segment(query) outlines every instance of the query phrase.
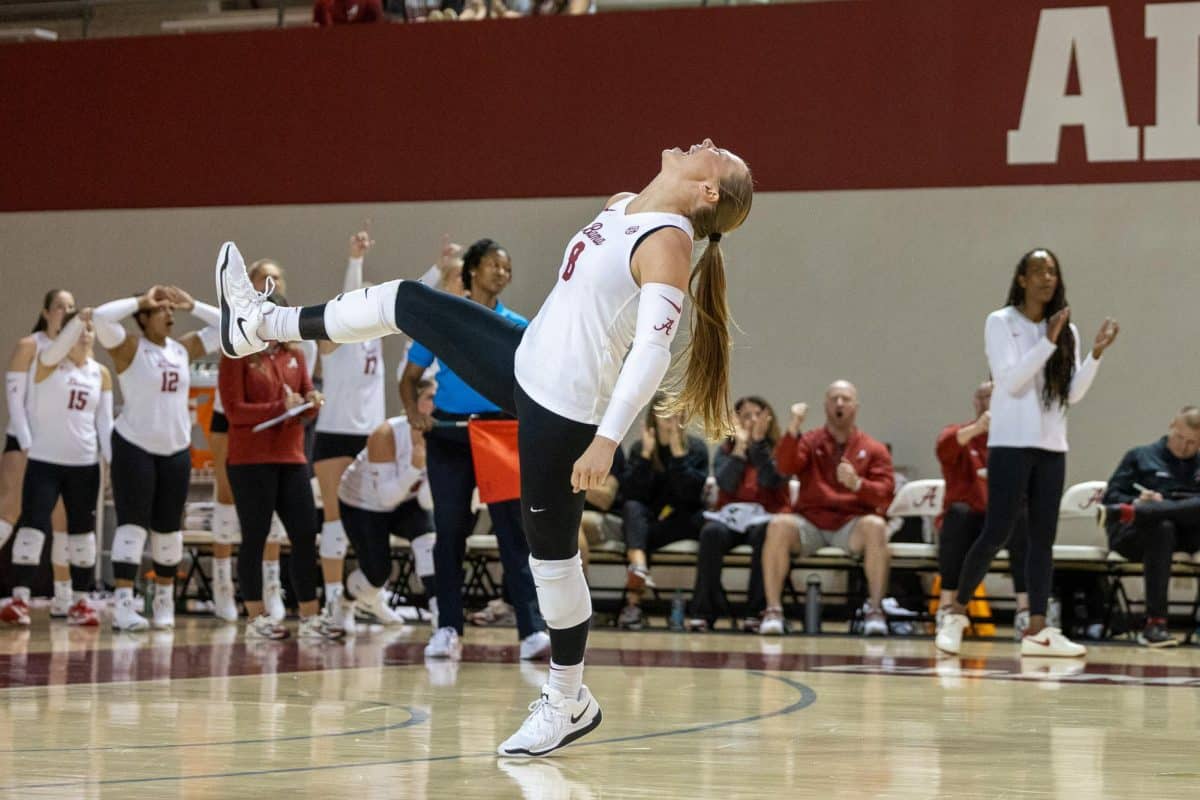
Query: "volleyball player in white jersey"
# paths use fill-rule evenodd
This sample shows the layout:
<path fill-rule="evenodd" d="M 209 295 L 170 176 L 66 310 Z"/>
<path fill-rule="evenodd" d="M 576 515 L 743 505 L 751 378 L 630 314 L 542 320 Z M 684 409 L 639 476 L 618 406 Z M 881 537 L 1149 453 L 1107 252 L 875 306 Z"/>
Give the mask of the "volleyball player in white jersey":
<path fill-rule="evenodd" d="M 212 526 L 214 536 L 213 557 L 213 580 L 214 616 L 228 622 L 236 622 L 238 615 L 233 578 L 232 550 L 240 539 L 240 527 L 236 512 L 233 493 L 226 469 L 229 427 L 218 386 L 215 390 L 214 407 L 209 436 L 210 449 L 213 456 L 214 482 L 214 506 Z M 280 569 L 280 549 L 287 535 L 276 513 L 272 518 L 271 530 L 264 548 L 262 601 L 265 615 L 279 623 L 286 617 Z M 272 259 L 260 259 L 250 266 L 249 277 L 256 291 L 262 291 L 270 280 L 281 294 L 286 294 L 286 280 L 282 268 Z M 316 342 L 304 342 L 304 355 L 308 364 L 316 364 L 317 346 Z"/>
<path fill-rule="evenodd" d="M 367 341 L 342 345 L 332 342 L 318 342 L 325 401 L 317 420 L 313 464 L 323 502 L 323 521 L 319 549 L 324 580 L 325 609 L 348 634 L 353 634 L 355 627 L 353 603 L 342 603 L 344 560 L 350 543 L 340 517 L 338 486 L 344 472 L 366 445 L 368 436 L 386 416 L 382 341 L 378 338 Z M 363 288 L 363 257 L 373 243 L 365 230 L 351 237 L 343 292 Z M 379 607 L 387 613 L 384 623 L 398 622 L 399 618 L 384 604 Z"/>
<path fill-rule="evenodd" d="M 410 540 L 417 574 L 428 597 L 434 594 L 433 520 L 430 510 L 432 503 L 425 472 L 425 444 L 423 434 L 410 426 L 405 416 L 389 418 L 375 428 L 367 440 L 366 447 L 358 453 L 341 478 L 338 494 L 342 520 L 350 540 L 354 545 L 358 568 L 347 577 L 342 603 L 365 612 L 388 624 L 401 621 L 390 608 L 382 591 L 391 571 L 390 534 L 396 534 Z M 432 413 L 432 382 L 424 382 L 417 401 Z"/>
<path fill-rule="evenodd" d="M 728 392 L 729 336 L 721 236 L 741 224 L 749 213 L 753 189 L 749 170 L 741 159 L 707 140 L 687 150 L 664 150 L 659 174 L 637 195 L 619 194 L 568 243 L 555 287 L 527 330 L 476 303 L 432 290 L 416 281 L 394 281 L 342 295 L 324 304 L 303 308 L 276 308 L 251 286 L 235 245 L 226 242 L 217 257 L 216 276 L 222 312 L 222 349 L 239 357 L 263 349 L 265 340 L 326 339 L 350 343 L 402 331 L 431 349 L 439 359 L 485 397 L 518 417 L 523 519 L 540 606 L 553 642 L 549 681 L 522 727 L 499 748 L 500 755 L 541 756 L 586 734 L 600 723 L 600 707 L 582 682 L 583 660 L 592 606 L 576 543 L 586 489 L 599 487 L 608 475 L 615 449 L 668 370 L 672 338 L 681 321 L 685 293 L 694 299 L 689 360 L 683 386 L 663 411 L 699 415 L 712 439 L 731 430 Z M 691 271 L 692 239 L 708 241 L 695 269 Z"/>
<path fill-rule="evenodd" d="M 66 315 L 76 309 L 73 295 L 65 290 L 54 289 L 45 294 L 41 311 L 30 335 L 20 339 L 11 356 L 6 377 L 6 391 L 9 414 L 3 454 L 0 458 L 0 550 L 10 537 L 20 514 L 23 477 L 32 435 L 27 409 L 33 390 L 38 355 L 59 333 Z M 68 559 L 68 539 L 65 510 L 60 499 L 52 514 L 53 531 L 51 555 L 54 583 L 51 618 L 66 618 L 72 603 L 71 579 Z"/>
<path fill-rule="evenodd" d="M 156 579 L 153 601 L 153 627 L 160 629 L 174 628 L 174 579 L 184 549 L 181 522 L 191 478 L 190 362 L 218 349 L 219 310 L 174 287 L 154 287 L 144 295 L 113 300 L 94 311 L 97 338 L 113 360 L 124 401 L 113 434 L 112 486 L 117 526 L 110 552 L 116 588 L 112 627 L 118 630 L 145 630 L 150 624 L 134 607 L 133 588 L 146 542 L 149 537 Z M 174 309 L 190 312 L 209 326 L 173 339 Z M 120 321 L 132 314 L 141 334 L 130 334 Z"/>
<path fill-rule="evenodd" d="M 93 333 L 90 308 L 69 317 L 58 337 L 38 354 L 34 393 L 28 408 L 33 436 L 23 482 L 21 519 L 13 542 L 13 590 L 11 602 L 0 611 L 0 621 L 18 625 L 29 625 L 30 585 L 40 559 L 55 504 L 61 495 L 67 512 L 68 554 L 74 597 L 67 619 L 72 624 L 98 626 L 98 615 L 86 598 L 93 580 L 96 557 L 95 514 L 100 483 L 99 456 L 111 461 L 112 400 L 110 372 L 92 358 Z"/>

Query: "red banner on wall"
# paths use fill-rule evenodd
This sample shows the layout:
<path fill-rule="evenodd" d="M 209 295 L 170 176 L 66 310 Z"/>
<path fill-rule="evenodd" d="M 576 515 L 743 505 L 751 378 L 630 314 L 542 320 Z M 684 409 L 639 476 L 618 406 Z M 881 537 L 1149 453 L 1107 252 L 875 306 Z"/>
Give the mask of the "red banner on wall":
<path fill-rule="evenodd" d="M 745 156 L 765 191 L 1188 180 L 1200 179 L 1197 67 L 1200 15 L 1196 3 L 913 0 L 837 2 L 488 21 L 470 25 L 362 25 L 337 28 L 5 45 L 0 50 L 0 210 L 358 202 L 604 195 L 644 185 L 658 167 L 660 149 L 709 137 Z"/>

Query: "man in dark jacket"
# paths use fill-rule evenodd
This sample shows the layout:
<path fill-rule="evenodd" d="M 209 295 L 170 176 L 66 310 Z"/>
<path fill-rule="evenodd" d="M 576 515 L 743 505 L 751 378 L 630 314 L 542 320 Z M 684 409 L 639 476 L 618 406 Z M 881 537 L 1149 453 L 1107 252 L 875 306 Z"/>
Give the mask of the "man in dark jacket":
<path fill-rule="evenodd" d="M 1169 647 L 1178 644 L 1167 629 L 1169 583 L 1173 552 L 1193 553 L 1200 550 L 1200 444 L 1200 408 L 1188 406 L 1180 410 L 1170 424 L 1167 435 L 1156 442 L 1127 452 L 1109 481 L 1097 521 L 1106 529 L 1111 549 L 1128 559 L 1143 562 L 1147 613 L 1146 625 L 1137 640 L 1151 647 Z"/>

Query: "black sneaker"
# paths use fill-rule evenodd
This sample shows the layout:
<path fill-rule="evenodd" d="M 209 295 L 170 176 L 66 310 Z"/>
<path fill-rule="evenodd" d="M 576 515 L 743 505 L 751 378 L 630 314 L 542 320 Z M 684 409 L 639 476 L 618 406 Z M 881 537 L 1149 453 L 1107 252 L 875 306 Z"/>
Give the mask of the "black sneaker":
<path fill-rule="evenodd" d="M 1178 646 L 1178 641 L 1171 636 L 1164 622 L 1156 619 L 1148 622 L 1144 629 L 1139 633 L 1137 639 L 1140 644 L 1152 648 L 1166 648 Z"/>
<path fill-rule="evenodd" d="M 618 618 L 617 622 L 619 628 L 630 630 L 641 630 L 644 625 L 644 617 L 642 611 L 639 606 L 630 605 L 623 608 Z"/>

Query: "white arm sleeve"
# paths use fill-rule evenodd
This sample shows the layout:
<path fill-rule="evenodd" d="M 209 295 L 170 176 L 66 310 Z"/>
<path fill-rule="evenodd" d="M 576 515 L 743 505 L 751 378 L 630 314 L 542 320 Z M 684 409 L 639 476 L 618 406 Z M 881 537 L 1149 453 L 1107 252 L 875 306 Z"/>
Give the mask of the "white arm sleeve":
<path fill-rule="evenodd" d="M 1069 393 L 1069 404 L 1074 405 L 1082 400 L 1087 393 L 1095 378 L 1099 368 L 1100 360 L 1093 358 L 1090 348 L 1087 355 L 1081 365 L 1079 358 L 1080 343 L 1078 329 L 1072 324 L 1071 328 L 1075 336 L 1075 358 L 1076 370 L 1072 378 Z"/>
<path fill-rule="evenodd" d="M 349 258 L 345 274 L 343 292 L 349 292 L 363 288 L 363 272 L 364 258 Z"/>
<path fill-rule="evenodd" d="M 622 367 L 608 406 L 596 433 L 615 442 L 621 442 L 638 413 L 653 397 L 668 369 L 671 361 L 670 345 L 681 322 L 685 292 L 673 286 L 659 283 L 646 283 L 641 288 L 634 341 Z"/>
<path fill-rule="evenodd" d="M 1011 395 L 1019 395 L 1026 389 L 1053 354 L 1057 347 L 1045 337 L 1041 338 L 1036 346 L 1022 355 L 1014 342 L 1014 338 L 1003 319 L 996 316 L 989 316 L 985 328 L 985 343 L 988 362 L 995 384 Z"/>
<path fill-rule="evenodd" d="M 217 351 L 220 343 L 220 335 L 217 327 L 208 326 L 197 332 L 199 339 L 203 345 L 206 353 L 213 353 Z"/>
<path fill-rule="evenodd" d="M 221 322 L 221 316 L 218 308 L 203 302 L 195 301 L 191 314 L 209 326 L 219 329 Z"/>
<path fill-rule="evenodd" d="M 49 367 L 55 366 L 65 358 L 77 342 L 84 327 L 83 321 L 77 315 L 62 328 L 57 338 L 39 353 L 39 360 L 42 365 Z"/>
<path fill-rule="evenodd" d="M 127 297 L 108 302 L 95 309 L 93 316 L 93 323 L 95 328 L 97 341 L 106 349 L 111 349 L 120 345 L 126 338 L 127 332 L 120 321 L 137 312 L 139 304 L 138 297 Z"/>
<path fill-rule="evenodd" d="M 420 476 L 418 471 L 400 469 L 395 462 L 378 463 L 374 462 L 366 462 L 365 471 L 376 499 L 384 506 L 394 508 L 409 499 L 415 482 Z"/>
<path fill-rule="evenodd" d="M 112 457 L 112 448 L 111 443 L 113 427 L 113 394 L 111 390 L 103 390 L 96 411 L 96 428 L 101 452 L 105 462 L 111 463 Z"/>
<path fill-rule="evenodd" d="M 7 371 L 6 376 L 6 393 L 10 426 L 21 450 L 28 450 L 32 442 L 32 433 L 29 425 L 26 404 L 26 398 L 28 383 L 28 373 L 21 371 Z"/>
<path fill-rule="evenodd" d="M 441 273 L 437 265 L 433 265 L 417 281 L 431 288 L 438 289 L 441 279 Z"/>

